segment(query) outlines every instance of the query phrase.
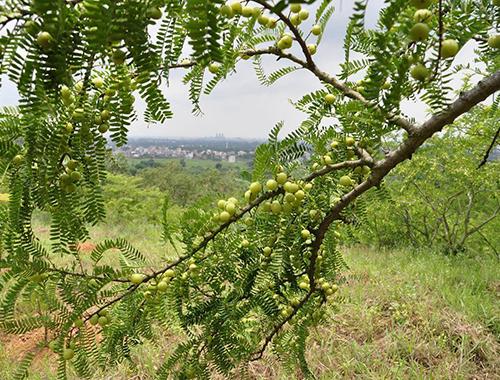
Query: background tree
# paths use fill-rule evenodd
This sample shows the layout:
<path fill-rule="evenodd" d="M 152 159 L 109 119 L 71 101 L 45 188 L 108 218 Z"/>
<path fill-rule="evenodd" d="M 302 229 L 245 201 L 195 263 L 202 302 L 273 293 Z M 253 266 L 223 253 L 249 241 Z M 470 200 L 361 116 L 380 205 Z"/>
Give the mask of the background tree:
<path fill-rule="evenodd" d="M 151 324 L 156 323 L 167 329 L 175 324 L 183 328 L 186 338 L 159 369 L 159 377 L 206 378 L 212 373 L 244 372 L 246 362 L 260 359 L 270 346 L 288 368 L 299 367 L 305 377 L 313 377 L 304 356 L 309 328 L 321 322 L 324 303 L 334 299 L 342 261 L 336 227 L 356 211 L 356 198 L 379 184 L 392 169 L 411 157 L 425 141 L 500 89 L 498 19 L 498 1 L 388 1 L 374 30 L 364 27 L 366 2 L 357 0 L 344 40 L 345 60 L 337 77 L 322 70 L 313 59 L 334 9 L 329 0 L 320 1 L 313 15 L 298 2 L 253 0 L 246 3 L 199 0 L 176 1 L 36 0 L 31 2 L 7 1 L 2 11 L 1 70 L 16 84 L 21 99 L 17 108 L 4 108 L 1 116 L 0 169 L 9 185 L 9 204 L 0 206 L 0 234 L 6 254 L 1 260 L 3 297 L 0 318 L 4 331 L 20 333 L 43 327 L 50 331 L 50 347 L 60 354 L 58 376 L 63 379 L 70 364 L 81 377 L 91 377 L 93 367 L 127 358 L 130 346 L 152 337 Z M 137 94 L 146 101 L 145 121 L 162 122 L 173 115 L 162 89 L 172 69 L 187 69 L 184 79 L 196 114 L 200 109 L 200 95 L 209 93 L 234 70 L 238 61 L 253 57 L 258 79 L 266 86 L 299 69 L 312 73 L 321 88 L 293 103 L 307 118 L 288 136 L 278 140 L 281 124 L 272 129 L 268 143 L 257 149 L 252 182 L 245 196 L 217 201 L 218 212 L 195 208 L 186 211 L 176 224 L 163 220 L 163 238 L 178 248 L 180 256 L 157 267 L 123 239 L 103 242 L 87 257 L 78 250 L 78 243 L 88 237 L 88 226 L 104 220 L 102 185 L 105 178 L 106 133 L 118 146 L 126 143 L 128 125 L 137 118 L 133 105 Z M 453 65 L 453 58 L 463 46 L 474 39 L 478 45 L 474 62 L 481 67 L 455 100 L 450 80 L 469 66 Z M 32 213 L 39 208 L 51 215 L 51 248 L 41 246 L 31 226 Z M 433 115 L 419 124 L 401 114 L 402 101 L 426 101 Z M 43 307 L 24 317 L 19 314 L 18 303 L 27 297 L 39 299 Z M 271 55 L 286 64 L 267 76 L 262 57 Z M 379 149 L 384 138 L 403 133 L 404 138 L 386 154 Z M 104 256 L 116 255 L 116 248 L 121 252 L 119 266 L 105 265 Z M 23 377 L 34 354 L 29 353 L 18 370 Z M 191 53 L 188 59 L 181 58 L 188 43 Z M 58 256 L 69 258 L 70 264 L 59 264 Z M 498 116 L 497 101 L 491 109 Z M 157 22 L 155 34 L 149 27 Z M 355 83 L 354 74 L 364 78 Z"/>

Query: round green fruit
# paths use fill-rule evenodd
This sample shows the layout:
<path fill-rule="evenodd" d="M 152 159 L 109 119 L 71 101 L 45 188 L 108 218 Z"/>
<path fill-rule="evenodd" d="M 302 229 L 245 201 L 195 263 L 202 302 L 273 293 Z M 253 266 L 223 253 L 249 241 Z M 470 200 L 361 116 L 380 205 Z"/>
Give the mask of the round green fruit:
<path fill-rule="evenodd" d="M 273 29 L 277 26 L 278 20 L 273 18 L 270 18 L 268 24 L 266 26 L 271 29 Z"/>
<path fill-rule="evenodd" d="M 311 234 L 309 230 L 305 229 L 304 228 L 301 232 L 301 237 L 304 239 L 309 239 L 311 236 Z"/>
<path fill-rule="evenodd" d="M 224 211 L 219 214 L 219 220 L 223 223 L 224 223 L 228 222 L 231 218 L 231 214 L 229 212 L 225 211 Z"/>
<path fill-rule="evenodd" d="M 309 11 L 305 9 L 303 9 L 299 12 L 298 16 L 299 15 L 300 20 L 302 20 L 303 21 L 308 19 L 309 17 Z"/>
<path fill-rule="evenodd" d="M 231 6 L 227 5 L 222 5 L 219 11 L 221 15 L 226 16 L 224 17 L 230 18 L 234 17 L 234 13 L 235 13 Z"/>
<path fill-rule="evenodd" d="M 311 30 L 311 33 L 316 36 L 320 35 L 322 31 L 321 26 L 319 25 L 314 25 Z"/>
<path fill-rule="evenodd" d="M 66 165 L 68 169 L 72 170 L 76 170 L 76 169 L 78 166 L 78 162 L 75 160 L 69 160 Z"/>
<path fill-rule="evenodd" d="M 60 93 L 62 98 L 66 100 L 69 99 L 71 99 L 72 95 L 70 88 L 64 85 L 61 88 Z"/>
<path fill-rule="evenodd" d="M 258 194 L 262 189 L 262 185 L 258 182 L 254 182 L 250 184 L 249 190 L 250 190 L 252 194 Z"/>
<path fill-rule="evenodd" d="M 241 3 L 237 1 L 232 3 L 231 4 L 230 6 L 234 13 L 239 14 L 241 14 L 243 8 Z"/>
<path fill-rule="evenodd" d="M 50 33 L 45 31 L 43 31 L 38 34 L 37 38 L 36 42 L 37 40 L 38 45 L 44 49 L 46 49 L 50 47 L 52 41 L 52 37 Z"/>
<path fill-rule="evenodd" d="M 149 9 L 148 7 L 146 14 L 148 18 L 158 20 L 162 17 L 162 12 L 159 8 L 155 7 L 150 7 Z"/>
<path fill-rule="evenodd" d="M 335 101 L 335 95 L 331 94 L 326 94 L 324 98 L 325 102 L 330 105 L 334 103 Z"/>
<path fill-rule="evenodd" d="M 75 171 L 73 171 L 70 175 L 71 180 L 75 182 L 77 182 L 81 180 L 82 176 L 79 172 Z"/>
<path fill-rule="evenodd" d="M 269 257 L 271 255 L 272 251 L 272 249 L 270 247 L 266 246 L 265 248 L 264 246 L 263 252 L 265 256 Z"/>
<path fill-rule="evenodd" d="M 459 49 L 459 45 L 457 41 L 453 39 L 447 39 L 442 42 L 441 49 L 441 56 L 444 58 L 448 58 L 453 57 L 458 53 Z"/>
<path fill-rule="evenodd" d="M 219 70 L 221 66 L 220 63 L 216 62 L 214 62 L 210 64 L 208 68 L 210 73 L 214 74 L 218 73 Z"/>
<path fill-rule="evenodd" d="M 310 286 L 309 283 L 308 283 L 304 281 L 300 281 L 298 285 L 300 289 L 307 290 L 311 287 Z"/>
<path fill-rule="evenodd" d="M 111 118 L 111 114 L 109 110 L 102 110 L 100 115 L 102 120 L 103 121 L 107 121 Z"/>
<path fill-rule="evenodd" d="M 243 6 L 242 11 L 241 13 L 243 17 L 249 18 L 253 16 L 254 14 L 254 8 L 249 6 Z"/>
<path fill-rule="evenodd" d="M 226 206 L 226 203 L 228 203 L 224 200 L 219 200 L 217 203 L 217 207 L 222 210 L 224 210 Z"/>
<path fill-rule="evenodd" d="M 294 203 L 296 200 L 296 196 L 295 198 L 294 194 L 288 193 L 286 194 L 285 194 L 284 198 L 285 202 L 290 203 Z"/>
<path fill-rule="evenodd" d="M 273 179 L 269 179 L 266 183 L 266 188 L 271 191 L 273 191 L 277 189 L 278 187 L 278 183 L 277 181 Z"/>
<path fill-rule="evenodd" d="M 291 12 L 294 13 L 299 13 L 301 10 L 302 9 L 301 4 L 291 4 L 290 9 Z"/>
<path fill-rule="evenodd" d="M 98 323 L 101 327 L 106 326 L 109 322 L 108 317 L 104 316 L 102 316 L 98 318 Z"/>
<path fill-rule="evenodd" d="M 353 137 L 346 137 L 345 140 L 345 144 L 349 147 L 354 146 L 356 141 L 355 140 Z"/>
<path fill-rule="evenodd" d="M 271 205 L 271 210 L 273 214 L 278 214 L 282 211 L 282 207 L 279 201 L 273 201 Z"/>
<path fill-rule="evenodd" d="M 230 215 L 234 215 L 236 211 L 236 206 L 235 204 L 231 202 L 227 202 L 227 203 L 225 207 L 225 211 L 227 211 Z"/>
<path fill-rule="evenodd" d="M 160 281 L 157 286 L 158 291 L 163 292 L 165 292 L 168 288 L 168 283 L 165 281 Z"/>
<path fill-rule="evenodd" d="M 105 133 L 109 130 L 109 125 L 105 123 L 100 125 L 99 125 L 98 129 L 100 133 L 104 134 Z"/>
<path fill-rule="evenodd" d="M 301 21 L 299 14 L 292 14 L 290 17 L 290 21 L 292 25 L 296 26 L 300 25 Z"/>
<path fill-rule="evenodd" d="M 64 360 L 68 361 L 69 360 L 73 359 L 74 355 L 74 350 L 70 348 L 65 348 L 62 355 Z"/>
<path fill-rule="evenodd" d="M 132 274 L 129 278 L 129 281 L 136 285 L 140 284 L 145 280 L 146 276 L 144 274 L 138 273 L 134 273 L 136 274 Z"/>
<path fill-rule="evenodd" d="M 269 22 L 269 18 L 265 15 L 260 15 L 259 17 L 258 15 L 258 20 L 259 24 L 264 25 L 262 26 L 267 26 Z"/>
<path fill-rule="evenodd" d="M 421 41 L 425 40 L 428 36 L 430 31 L 430 29 L 428 25 L 424 23 L 416 23 L 410 30 L 409 34 L 412 41 Z"/>
<path fill-rule="evenodd" d="M 90 317 L 89 321 L 91 325 L 97 325 L 99 318 L 100 317 L 96 314 L 95 314 Z"/>
<path fill-rule="evenodd" d="M 305 194 L 303 190 L 298 190 L 295 194 L 295 196 L 298 201 L 302 201 L 305 197 Z"/>
<path fill-rule="evenodd" d="M 15 166 L 20 166 L 24 161 L 24 156 L 22 155 L 16 155 L 13 159 L 12 161 Z"/>
<path fill-rule="evenodd" d="M 173 269 L 170 269 L 166 270 L 164 274 L 166 278 L 171 278 L 175 276 L 175 271 Z"/>
<path fill-rule="evenodd" d="M 417 64 L 412 67 L 410 71 L 410 75 L 416 80 L 423 81 L 425 81 L 429 75 L 429 70 L 422 64 Z"/>
<path fill-rule="evenodd" d="M 494 49 L 500 49 L 500 34 L 496 34 L 498 35 L 493 35 L 489 37 L 487 42 L 489 47 L 493 48 Z"/>
<path fill-rule="evenodd" d="M 339 181 L 340 185 L 345 186 L 351 186 L 352 184 L 352 179 L 348 176 L 342 176 Z"/>
<path fill-rule="evenodd" d="M 104 84 L 104 80 L 100 77 L 96 77 L 92 79 L 92 81 L 93 85 L 97 88 L 102 88 Z"/>
<path fill-rule="evenodd" d="M 247 247 L 251 244 L 250 243 L 248 240 L 244 239 L 243 241 L 242 239 L 241 246 L 246 248 Z"/>
<path fill-rule="evenodd" d="M 432 12 L 426 9 L 420 9 L 415 12 L 414 17 L 413 17 L 415 22 L 419 23 L 424 22 L 428 22 L 431 20 L 432 16 Z"/>
<path fill-rule="evenodd" d="M 307 48 L 310 54 L 312 55 L 316 54 L 317 50 L 317 45 L 315 44 L 310 44 L 306 46 L 308 47 Z"/>
<path fill-rule="evenodd" d="M 74 321 L 74 323 L 75 327 L 80 328 L 84 326 L 84 321 L 82 319 L 78 319 Z"/>
<path fill-rule="evenodd" d="M 281 172 L 276 175 L 276 181 L 277 181 L 279 185 L 281 185 L 285 184 L 288 178 L 287 174 L 283 172 Z"/>

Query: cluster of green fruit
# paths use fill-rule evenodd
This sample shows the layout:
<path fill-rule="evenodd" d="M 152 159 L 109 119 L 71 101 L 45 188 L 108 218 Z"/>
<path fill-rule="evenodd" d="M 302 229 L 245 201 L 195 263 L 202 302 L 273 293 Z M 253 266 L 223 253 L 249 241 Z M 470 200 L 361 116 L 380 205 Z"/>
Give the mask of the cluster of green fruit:
<path fill-rule="evenodd" d="M 104 309 L 95 314 L 92 315 L 89 319 L 89 323 L 94 326 L 97 325 L 103 327 L 111 323 L 111 319 L 110 314 L 108 310 Z M 74 322 L 75 326 L 80 328 L 80 321 L 82 320 L 78 320 Z"/>
<path fill-rule="evenodd" d="M 424 41 L 428 38 L 430 31 L 429 23 L 430 23 L 433 17 L 433 13 L 427 8 L 432 4 L 432 0 L 411 0 L 412 5 L 418 8 L 414 15 L 414 19 L 415 23 L 409 33 L 410 40 L 414 42 Z M 441 42 L 440 57 L 445 59 L 454 57 L 458 52 L 460 48 L 458 41 L 454 39 L 446 39 Z M 421 81 L 425 81 L 428 77 L 430 73 L 428 68 L 422 63 L 420 62 L 413 65 L 410 70 L 410 75 L 416 80 Z"/>
<path fill-rule="evenodd" d="M 147 299 L 151 298 L 154 294 L 166 292 L 169 286 L 169 282 L 174 278 L 176 273 L 173 269 L 168 269 L 160 276 L 150 281 L 144 293 L 145 298 Z M 129 281 L 133 284 L 138 286 L 144 282 L 147 276 L 141 273 L 135 273 L 129 276 Z M 194 260 L 188 261 L 188 268 L 191 273 L 196 272 L 198 268 Z M 180 277 L 184 279 L 187 278 L 187 271 Z"/>
<path fill-rule="evenodd" d="M 233 197 L 232 197 L 227 200 L 220 200 L 217 202 L 217 206 L 221 211 L 220 213 L 214 214 L 212 220 L 215 222 L 225 223 L 229 221 L 235 214 L 238 209 L 239 200 Z"/>
<path fill-rule="evenodd" d="M 232 18 L 237 15 L 240 15 L 246 18 L 256 18 L 259 24 L 266 27 L 271 28 L 276 27 L 278 20 L 271 18 L 264 14 L 262 9 L 246 5 L 242 5 L 240 1 L 236 1 L 229 4 L 225 4 L 220 7 L 220 13 L 224 16 L 228 18 Z"/>
<path fill-rule="evenodd" d="M 73 359 L 75 354 L 76 343 L 72 340 L 67 344 L 67 346 L 63 348 L 62 352 L 62 356 L 64 360 L 68 361 Z M 58 352 L 58 342 L 56 341 L 50 341 L 48 345 L 49 349 L 50 349 L 54 352 Z"/>
<path fill-rule="evenodd" d="M 69 160 L 66 164 L 66 169 L 64 173 L 60 177 L 60 185 L 63 190 L 68 193 L 73 193 L 76 189 L 76 185 L 82 178 L 81 173 L 77 170 L 79 165 L 77 161 L 73 160 Z"/>

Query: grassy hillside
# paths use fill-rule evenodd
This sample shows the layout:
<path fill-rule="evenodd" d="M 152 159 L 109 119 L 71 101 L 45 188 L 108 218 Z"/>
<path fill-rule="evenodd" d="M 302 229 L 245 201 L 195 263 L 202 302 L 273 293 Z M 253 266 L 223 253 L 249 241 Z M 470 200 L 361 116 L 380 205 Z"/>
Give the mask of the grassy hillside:
<path fill-rule="evenodd" d="M 428 252 L 377 251 L 359 247 L 345 250 L 346 261 L 350 267 L 345 273 L 337 305 L 331 305 L 325 325 L 313 332 L 308 357 L 320 379 L 500 379 L 499 345 L 500 325 L 499 317 L 500 271 L 495 258 L 487 257 L 481 258 L 445 257 Z M 117 370 L 96 374 L 94 379 L 153 379 L 156 367 L 169 351 L 173 342 L 179 340 L 178 331 L 175 327 L 170 331 L 156 331 L 160 337 L 158 348 L 148 343 L 132 352 L 134 364 L 122 363 Z M 37 337 L 27 336 L 20 337 L 2 336 L 0 347 L 0 379 L 10 379 L 23 352 L 29 350 Z M 255 379 L 290 379 L 276 362 L 265 361 L 253 364 L 252 371 Z M 52 354 L 45 348 L 38 358 L 29 379 L 55 379 L 54 370 L 48 362 Z M 140 241 L 142 237 L 151 235 L 155 229 L 136 230 L 134 241 L 154 255 L 165 255 L 165 248 Z M 102 234 L 96 230 L 96 239 Z"/>

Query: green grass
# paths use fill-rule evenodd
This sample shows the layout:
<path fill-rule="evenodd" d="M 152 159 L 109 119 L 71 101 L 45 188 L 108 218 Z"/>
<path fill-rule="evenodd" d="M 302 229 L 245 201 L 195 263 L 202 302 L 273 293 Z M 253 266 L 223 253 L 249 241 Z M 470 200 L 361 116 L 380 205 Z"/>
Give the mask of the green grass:
<path fill-rule="evenodd" d="M 227 161 L 223 161 L 207 159 L 190 159 L 168 158 L 153 158 L 152 160 L 160 164 L 171 162 L 179 162 L 184 161 L 187 169 L 214 169 L 218 166 L 224 170 L 228 169 L 239 170 L 248 170 L 249 168 L 248 163 L 251 161 L 241 159 L 237 160 L 234 164 Z M 132 166 L 142 161 L 149 161 L 149 158 L 128 158 L 128 163 Z"/>
<path fill-rule="evenodd" d="M 351 269 L 344 271 L 337 305 L 330 306 L 325 324 L 312 332 L 307 357 L 313 369 L 320 379 L 500 379 L 498 302 L 500 279 L 498 262 L 492 257 L 458 257 L 452 258 L 429 252 L 379 251 L 361 247 L 345 249 L 345 258 Z M 174 342 L 180 341 L 179 332 L 158 331 L 157 346 L 149 343 L 136 348 L 132 354 L 134 364 L 124 363 L 106 373 L 96 373 L 95 379 L 127 379 L 131 378 L 152 379 L 161 359 L 171 351 Z M 156 257 L 166 254 L 165 247 L 154 243 L 159 240 L 157 229 L 145 225 L 134 228 L 130 226 L 117 226 L 94 232 L 96 237 L 125 234 L 133 239 L 135 244 Z M 291 379 L 300 377 L 285 373 L 276 362 L 268 358 L 261 362 L 252 364 L 251 370 L 255 379 Z M 6 344 L 0 347 L 0 379 L 9 379 L 15 368 L 15 361 L 19 356 L 15 345 L 3 339 Z M 50 363 L 50 353 L 45 353 L 37 361 L 29 379 L 54 379 L 53 367 Z"/>

